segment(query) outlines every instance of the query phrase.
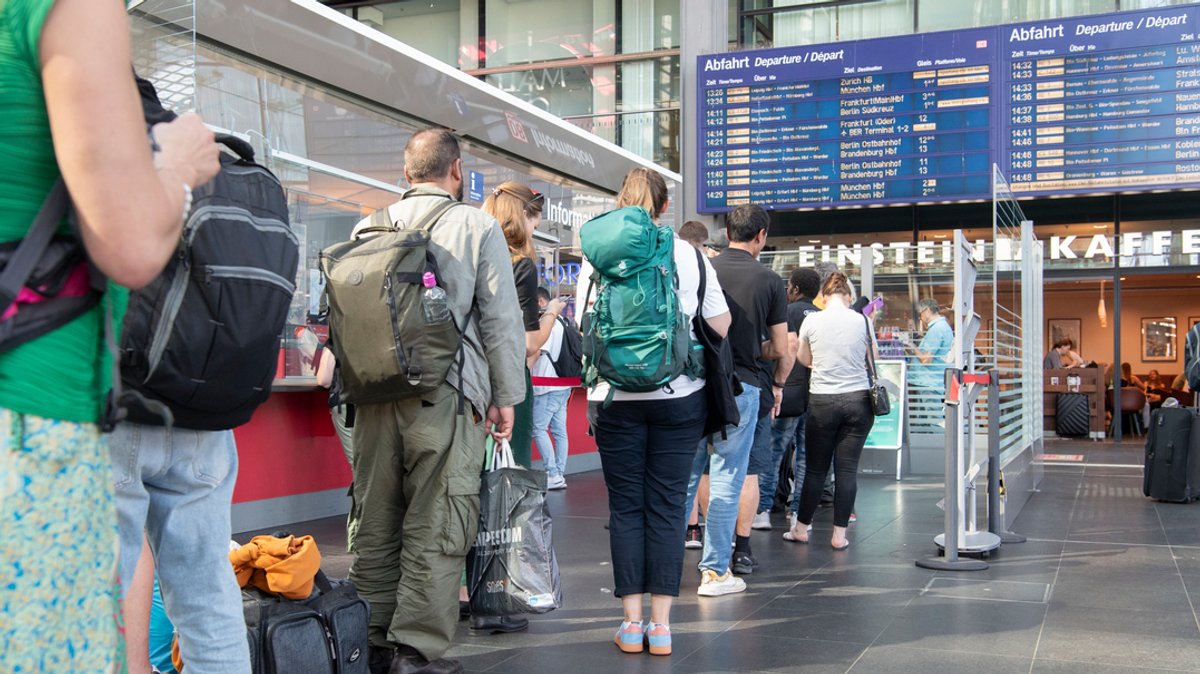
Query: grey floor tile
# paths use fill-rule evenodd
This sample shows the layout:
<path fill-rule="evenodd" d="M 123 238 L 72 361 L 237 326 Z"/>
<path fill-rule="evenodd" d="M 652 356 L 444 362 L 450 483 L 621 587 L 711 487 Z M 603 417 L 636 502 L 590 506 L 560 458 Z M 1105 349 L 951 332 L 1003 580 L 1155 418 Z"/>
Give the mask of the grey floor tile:
<path fill-rule="evenodd" d="M 844 613 L 812 612 L 798 608 L 794 611 L 768 608 L 757 611 L 747 619 L 737 624 L 735 633 L 798 639 L 809 639 L 866 644 L 872 643 L 896 618 L 896 614 Z"/>
<path fill-rule="evenodd" d="M 1063 661 L 1043 659 L 1036 659 L 1032 669 L 1032 673 L 1049 674 L 1150 674 L 1195 671 L 1187 669 L 1168 669 L 1133 667 L 1128 665 L 1110 666 L 1093 663 Z"/>
<path fill-rule="evenodd" d="M 1032 658 L 1047 608 L 1045 604 L 980 601 L 966 601 L 923 596 L 902 611 L 880 636 L 877 644 L 939 650 L 971 652 Z"/>
<path fill-rule="evenodd" d="M 996 655 L 933 650 L 896 646 L 873 646 L 867 650 L 850 671 L 854 674 L 960 674 L 964 672 L 985 672 L 997 674 L 1028 674 L 1030 667 L 1030 658 L 1010 657 Z"/>
<path fill-rule="evenodd" d="M 677 672 L 741 672 L 745 671 L 764 672 L 827 672 L 840 674 L 846 671 L 864 650 L 864 645 L 844 642 L 779 638 L 732 633 L 722 635 L 686 657 L 674 663 Z"/>
<path fill-rule="evenodd" d="M 1180 639 L 1153 636 L 1118 634 L 1088 630 L 1055 629 L 1048 626 L 1043 632 L 1036 655 L 1038 659 L 1066 660 L 1093 663 L 1112 666 L 1129 666 L 1159 668 L 1168 668 L 1200 664 L 1200 638 Z"/>
<path fill-rule="evenodd" d="M 1056 605 L 1050 608 L 1046 618 L 1046 626 L 1048 630 L 1087 631 L 1101 633 L 1123 634 L 1186 639 L 1193 638 L 1200 639 L 1200 630 L 1190 609 L 1167 611 L 1157 608 L 1096 610 L 1092 608 Z"/>
<path fill-rule="evenodd" d="M 1081 574 L 1070 580 L 1060 580 L 1052 587 L 1051 604 L 1077 607 L 1088 607 L 1100 609 L 1125 609 L 1144 606 L 1149 609 L 1173 611 L 1186 610 L 1189 605 L 1179 575 L 1173 574 L 1150 578 L 1146 577 L 1124 578 L 1117 576 L 1091 576 Z"/>
<path fill-rule="evenodd" d="M 1075 571 L 1080 571 L 1090 574 L 1101 574 L 1108 573 L 1142 575 L 1175 572 L 1176 564 L 1171 548 L 1164 547 L 1153 547 L 1141 545 L 1092 543 L 1073 542 L 1066 543 L 1063 550 L 1061 570 L 1065 576 Z"/>

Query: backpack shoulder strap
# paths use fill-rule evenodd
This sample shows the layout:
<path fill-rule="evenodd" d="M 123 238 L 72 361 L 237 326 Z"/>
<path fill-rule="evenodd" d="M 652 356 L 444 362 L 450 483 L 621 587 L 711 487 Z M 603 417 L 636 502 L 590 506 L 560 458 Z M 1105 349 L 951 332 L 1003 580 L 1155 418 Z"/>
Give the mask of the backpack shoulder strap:
<path fill-rule="evenodd" d="M 427 212 L 413 224 L 412 229 L 419 229 L 429 231 L 435 226 L 448 211 L 457 206 L 463 205 L 462 202 L 447 198 L 445 202 L 440 203 L 436 205 Z"/>
<path fill-rule="evenodd" d="M 16 299 L 55 233 L 67 211 L 70 199 L 65 183 L 60 177 L 44 201 L 30 228 L 0 273 L 0 311 L 9 307 Z"/>
<path fill-rule="evenodd" d="M 706 270 L 704 266 L 704 261 L 700 249 L 695 249 L 699 273 L 698 300 L 697 309 L 695 317 L 698 320 L 702 319 L 702 315 L 704 302 L 706 296 L 707 288 Z"/>

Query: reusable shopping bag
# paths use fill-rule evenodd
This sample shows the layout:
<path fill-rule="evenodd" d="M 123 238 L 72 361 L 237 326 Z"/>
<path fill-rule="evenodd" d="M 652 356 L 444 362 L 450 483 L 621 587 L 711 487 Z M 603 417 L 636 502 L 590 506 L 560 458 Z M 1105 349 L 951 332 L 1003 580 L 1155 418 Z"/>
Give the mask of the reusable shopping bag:
<path fill-rule="evenodd" d="M 480 493 L 480 521 L 474 546 L 468 555 L 467 570 L 471 609 L 474 615 L 490 616 L 548 612 L 562 605 L 559 571 L 552 542 L 552 521 L 545 499 L 546 489 L 546 473 L 526 469 L 515 464 L 509 442 L 503 441 L 497 446 L 483 475 Z"/>

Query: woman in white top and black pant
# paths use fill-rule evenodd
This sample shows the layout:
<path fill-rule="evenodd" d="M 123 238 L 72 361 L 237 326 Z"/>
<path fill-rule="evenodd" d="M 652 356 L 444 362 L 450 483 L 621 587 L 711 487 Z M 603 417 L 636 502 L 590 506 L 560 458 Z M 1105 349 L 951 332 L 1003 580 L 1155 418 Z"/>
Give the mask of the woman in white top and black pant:
<path fill-rule="evenodd" d="M 684 553 L 684 535 L 687 517 L 684 505 L 692 465 L 708 413 L 703 381 L 683 374 L 661 389 L 649 392 L 612 391 L 612 402 L 599 407 L 593 427 L 609 498 L 611 551 L 615 594 L 622 599 L 624 617 L 614 640 L 622 652 L 639 653 L 647 641 L 651 654 L 666 655 L 671 653 L 670 612 L 673 597 L 678 596 Z M 713 267 L 688 244 L 676 238 L 674 249 L 680 308 L 690 325 L 697 313 L 719 334 L 725 336 L 732 318 Z M 666 211 L 668 196 L 665 180 L 654 170 L 638 168 L 627 174 L 617 201 L 617 207 L 638 206 L 646 209 L 656 221 Z M 585 255 L 582 263 L 575 304 L 581 315 L 591 311 L 588 292 L 592 267 Z M 589 401 L 603 401 L 609 394 L 608 385 L 603 383 L 589 393 Z M 643 624 L 643 594 L 650 594 L 650 622 Z M 698 298 L 700 273 L 706 274 L 706 297 Z"/>
<path fill-rule="evenodd" d="M 855 295 L 846 275 L 836 272 L 826 279 L 821 288 L 825 309 L 806 318 L 800 329 L 797 362 L 811 368 L 810 397 L 805 439 L 807 463 L 797 516 L 791 532 L 791 540 L 807 543 L 811 530 L 811 522 L 818 506 L 831 463 L 835 465 L 834 527 L 831 543 L 835 549 L 847 548 L 846 531 L 856 498 L 858 463 L 867 437 L 873 425 L 874 416 L 869 396 L 870 386 L 867 370 L 867 349 L 876 349 L 873 332 L 864 316 L 850 307 Z"/>

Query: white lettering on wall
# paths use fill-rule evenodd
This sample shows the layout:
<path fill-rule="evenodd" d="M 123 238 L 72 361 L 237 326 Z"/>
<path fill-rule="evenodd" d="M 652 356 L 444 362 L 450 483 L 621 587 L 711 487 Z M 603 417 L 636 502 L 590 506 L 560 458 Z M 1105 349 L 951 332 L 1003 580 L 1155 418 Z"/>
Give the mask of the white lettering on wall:
<path fill-rule="evenodd" d="M 1151 233 L 1151 249 L 1153 254 L 1159 256 L 1167 254 L 1171 248 L 1172 234 L 1170 231 L 1156 231 Z"/>
<path fill-rule="evenodd" d="M 1139 232 L 1129 232 L 1121 234 L 1121 246 L 1120 250 L 1122 257 L 1127 256 L 1136 255 L 1138 248 L 1142 246 L 1143 233 Z"/>
<path fill-rule="evenodd" d="M 1104 257 L 1111 258 L 1113 255 L 1113 249 L 1108 237 L 1103 234 L 1098 234 L 1093 236 L 1091 241 L 1085 254 L 1086 258 L 1091 259 L 1095 257 L 1098 252 L 1103 252 Z"/>
<path fill-rule="evenodd" d="M 1200 254 L 1200 230 L 1184 230 L 1182 233 L 1182 251 L 1184 255 Z"/>
<path fill-rule="evenodd" d="M 1078 257 L 1070 247 L 1071 243 L 1078 237 L 1070 236 L 1064 237 L 1052 236 L 1050 241 L 1051 249 L 1051 259 L 1076 259 Z"/>

